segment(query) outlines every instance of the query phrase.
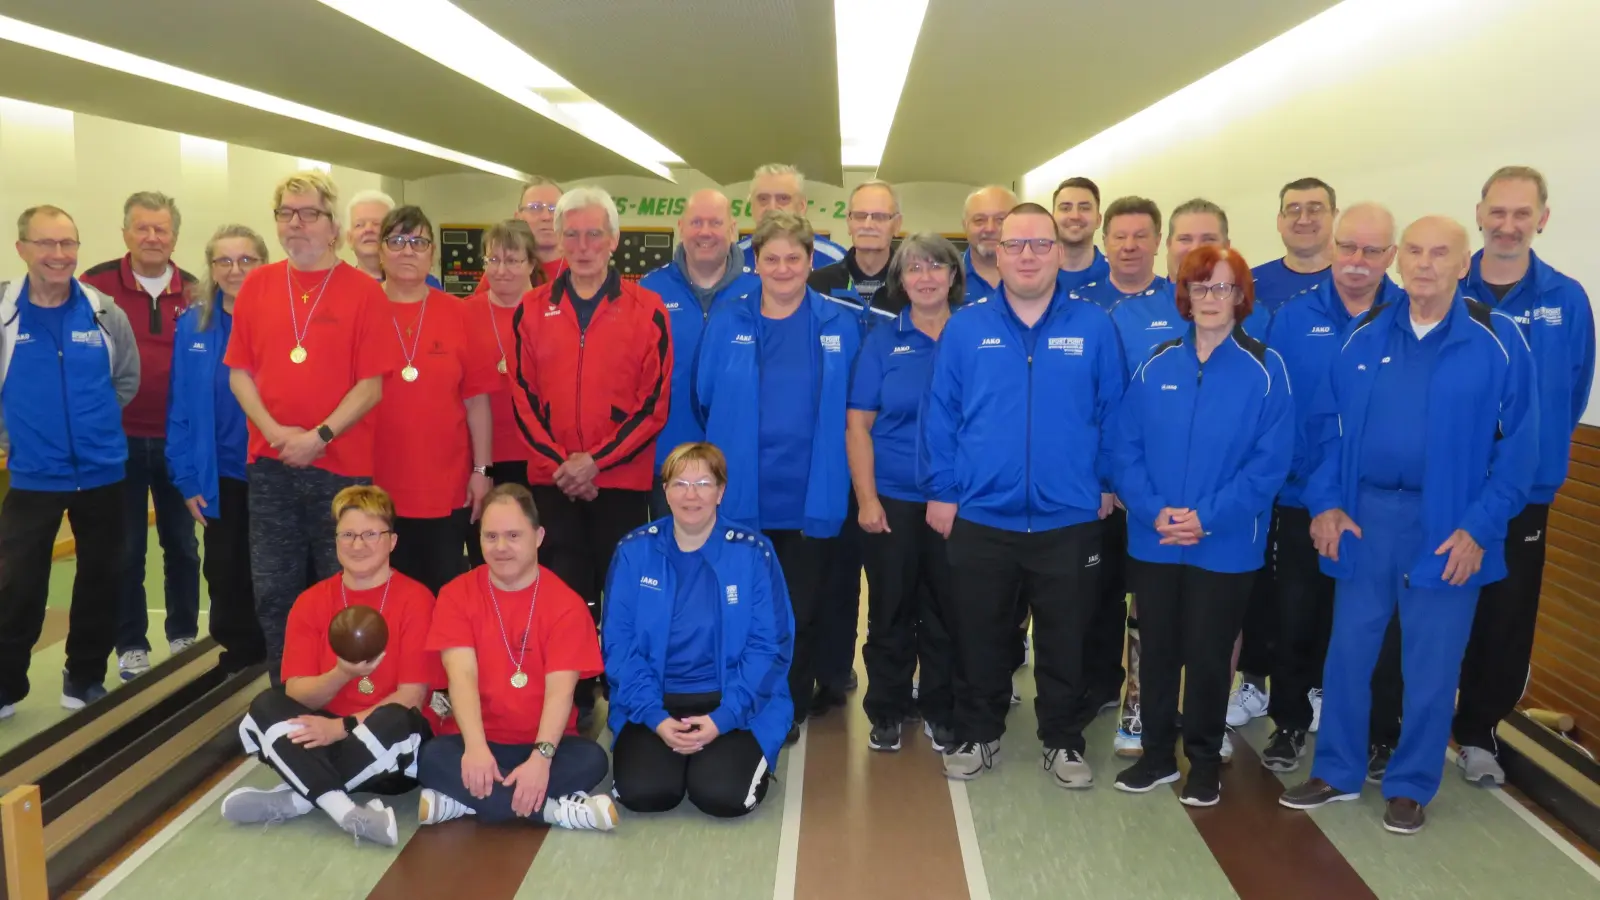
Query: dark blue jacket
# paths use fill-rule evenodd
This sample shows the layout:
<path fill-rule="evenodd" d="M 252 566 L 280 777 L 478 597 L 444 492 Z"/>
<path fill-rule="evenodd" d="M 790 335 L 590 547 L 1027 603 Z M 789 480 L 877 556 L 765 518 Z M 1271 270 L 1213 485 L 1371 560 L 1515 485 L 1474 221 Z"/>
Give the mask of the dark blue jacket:
<path fill-rule="evenodd" d="M 233 454 L 242 468 L 247 454 L 247 443 L 234 447 L 219 447 L 217 443 L 217 406 L 222 402 L 232 404 L 236 415 L 240 414 L 237 401 L 230 393 L 223 399 L 216 392 L 217 369 L 222 368 L 230 334 L 222 329 L 223 312 L 218 301 L 209 329 L 199 330 L 200 309 L 192 307 L 181 315 L 176 325 L 167 418 L 165 451 L 169 474 L 184 498 L 199 496 L 205 501 L 207 518 L 218 518 L 222 513 L 218 493 L 219 453 Z"/>
<path fill-rule="evenodd" d="M 1133 558 L 1152 563 L 1186 564 L 1214 572 L 1237 573 L 1259 570 L 1264 563 L 1273 501 L 1288 474 L 1293 448 L 1293 389 L 1281 357 L 1238 327 L 1202 364 L 1197 356 L 1192 325 L 1189 334 L 1161 345 L 1133 376 L 1118 415 L 1113 454 L 1116 492 L 1128 511 L 1128 552 Z M 1193 547 L 1163 546 L 1155 524 L 1162 508 L 1195 509 L 1205 536 Z"/>
<path fill-rule="evenodd" d="M 1186 334 L 1192 324 L 1179 315 L 1173 283 L 1162 280 L 1139 294 L 1125 297 L 1110 309 L 1110 315 L 1122 342 L 1125 361 L 1130 379 L 1135 370 L 1152 355 L 1156 347 Z M 1264 307 L 1256 306 L 1242 324 L 1246 334 L 1259 341 L 1265 341 L 1271 316 Z"/>
<path fill-rule="evenodd" d="M 1142 290 L 1131 294 L 1125 293 L 1112 282 L 1108 273 L 1105 277 L 1089 281 L 1075 288 L 1072 293 L 1072 298 L 1092 302 L 1108 313 L 1124 300 L 1144 296 L 1152 296 L 1161 291 L 1171 291 L 1171 283 L 1161 276 L 1155 276 L 1152 282 Z"/>
<path fill-rule="evenodd" d="M 1274 316 L 1286 302 L 1304 291 L 1313 289 L 1322 283 L 1331 281 L 1332 271 L 1331 266 L 1313 273 L 1299 273 L 1288 268 L 1283 259 L 1279 258 L 1252 268 L 1256 303 Z"/>
<path fill-rule="evenodd" d="M 728 484 L 721 508 L 731 518 L 761 527 L 759 511 L 759 434 L 761 366 L 761 291 L 757 291 L 721 304 L 708 321 L 695 361 L 693 403 L 697 418 L 705 429 L 706 439 L 720 448 L 728 460 Z M 815 426 L 805 504 L 805 535 L 822 538 L 837 536 L 846 515 L 851 484 L 845 445 L 846 407 L 850 378 L 861 340 L 860 319 L 846 307 L 809 289 L 796 315 L 808 315 L 813 342 L 813 361 L 819 384 L 797 387 L 795 396 L 815 405 Z"/>
<path fill-rule="evenodd" d="M 709 715 L 722 735 L 740 729 L 752 731 L 772 770 L 776 768 L 778 756 L 793 719 L 793 706 L 788 687 L 788 675 L 793 653 L 794 621 L 783 572 L 766 538 L 750 527 L 720 517 L 701 552 L 714 573 L 720 594 L 721 626 L 716 632 L 721 664 L 721 704 Z M 611 697 L 607 723 L 614 740 L 627 722 L 635 722 L 653 730 L 669 716 L 663 704 L 667 654 L 675 602 L 677 572 L 668 555 L 674 538 L 672 517 L 666 517 L 634 531 L 619 542 L 606 580 L 602 648 Z"/>
<path fill-rule="evenodd" d="M 1587 405 L 1595 370 L 1595 337 L 1593 312 L 1583 286 L 1532 254 L 1527 274 L 1499 303 L 1481 279 L 1481 249 L 1473 258 L 1468 276 L 1461 283 L 1466 294 L 1511 317 L 1521 328 L 1531 348 L 1536 371 L 1540 424 L 1539 461 L 1527 502 L 1549 504 L 1565 480 L 1568 466 L 1571 438 Z"/>
<path fill-rule="evenodd" d="M 1097 519 L 1101 493 L 1111 491 L 1110 425 L 1126 384 L 1116 332 L 1101 309 L 1068 299 L 1068 291 L 1059 286 L 1035 328 L 1038 340 L 1030 357 L 1022 325 L 1010 308 L 1003 286 L 995 297 L 972 302 L 958 309 L 944 328 L 936 355 L 933 379 L 922 416 L 919 480 L 929 498 L 959 504 L 958 516 L 982 525 L 1013 531 L 1045 531 Z"/>
<path fill-rule="evenodd" d="M 674 359 L 668 417 L 656 441 L 656 469 L 672 450 L 683 443 L 704 439 L 704 430 L 696 419 L 691 401 L 693 363 L 701 338 L 711 314 L 726 301 L 752 293 L 759 294 L 761 280 L 750 272 L 741 274 L 715 294 L 709 311 L 702 309 L 694 291 L 675 260 L 640 279 L 640 286 L 659 294 L 668 313 Z"/>
<path fill-rule="evenodd" d="M 1279 353 L 1289 373 L 1291 383 L 1299 388 L 1294 397 L 1295 437 L 1294 457 L 1287 480 L 1278 498 L 1279 505 L 1302 508 L 1301 494 L 1310 471 L 1310 454 L 1314 442 L 1306 429 L 1314 399 L 1353 322 L 1330 277 L 1296 295 L 1278 309 L 1272 319 L 1267 338 L 1267 345 Z M 1374 306 L 1396 302 L 1404 293 L 1386 274 L 1374 298 Z"/>
<path fill-rule="evenodd" d="M 963 252 L 962 259 L 964 271 L 964 302 L 969 303 L 981 298 L 994 296 L 998 290 L 998 286 L 992 286 L 987 282 L 977 272 L 971 261 L 971 249 Z"/>
<path fill-rule="evenodd" d="M 1426 431 L 1426 467 L 1422 493 L 1424 534 L 1421 554 L 1407 574 L 1413 586 L 1443 586 L 1442 575 L 1448 556 L 1433 553 L 1457 529 L 1464 529 L 1484 550 L 1481 570 L 1466 583 L 1469 587 L 1489 584 L 1505 578 L 1504 542 L 1508 520 L 1525 505 L 1537 462 L 1538 415 L 1531 353 L 1515 321 L 1458 292 L 1444 323 L 1449 327 L 1429 384 L 1416 387 L 1428 391 Z M 1342 509 L 1360 525 L 1356 507 L 1361 478 L 1358 470 L 1373 382 L 1386 357 L 1390 329 L 1410 320 L 1410 299 L 1404 295 L 1395 303 L 1372 309 L 1352 326 L 1321 390 L 1308 427 L 1319 439 L 1312 472 L 1301 498 L 1312 517 L 1332 509 Z M 1352 577 L 1353 533 L 1343 533 L 1337 562 L 1323 556 L 1321 570 L 1336 578 Z"/>
<path fill-rule="evenodd" d="M 1099 248 L 1095 246 L 1090 266 L 1080 271 L 1070 272 L 1063 270 L 1057 273 L 1057 282 L 1059 286 L 1064 286 L 1071 291 L 1075 291 L 1088 284 L 1109 281 L 1110 270 L 1108 261 Z"/>

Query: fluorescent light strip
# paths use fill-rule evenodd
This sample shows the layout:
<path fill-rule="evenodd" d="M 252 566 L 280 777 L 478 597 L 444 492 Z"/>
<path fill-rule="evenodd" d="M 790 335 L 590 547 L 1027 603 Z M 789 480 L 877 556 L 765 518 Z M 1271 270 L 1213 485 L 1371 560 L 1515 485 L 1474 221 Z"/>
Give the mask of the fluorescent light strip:
<path fill-rule="evenodd" d="M 456 72 L 670 181 L 674 179 L 667 163 L 683 164 L 682 159 L 636 126 L 576 90 L 573 85 L 496 32 L 446 0 L 318 0 L 325 5 Z M 561 102 L 542 96 L 541 91 L 560 92 Z"/>
<path fill-rule="evenodd" d="M 928 0 L 834 0 L 842 165 L 875 167 L 880 164 L 925 15 Z M 870 84 L 854 83 L 870 73 Z"/>
<path fill-rule="evenodd" d="M 0 39 L 36 48 L 84 62 L 224 100 L 458 164 L 518 181 L 527 180 L 527 175 L 516 169 L 254 90 L 206 76 L 0 15 Z"/>

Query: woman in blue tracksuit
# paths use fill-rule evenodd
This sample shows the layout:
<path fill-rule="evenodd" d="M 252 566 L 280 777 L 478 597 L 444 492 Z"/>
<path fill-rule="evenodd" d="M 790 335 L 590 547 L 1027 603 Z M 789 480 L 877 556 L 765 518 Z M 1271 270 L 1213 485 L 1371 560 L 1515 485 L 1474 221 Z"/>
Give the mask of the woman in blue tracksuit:
<path fill-rule="evenodd" d="M 753 236 L 761 291 L 721 304 L 708 321 L 695 361 L 692 403 L 707 440 L 727 454 L 728 482 L 723 504 L 728 518 L 752 525 L 769 539 L 787 580 L 795 621 L 795 645 L 789 681 L 791 697 L 796 698 L 794 740 L 812 694 L 819 599 L 832 548 L 847 512 L 850 483 L 845 441 L 846 404 L 850 377 L 861 339 L 861 323 L 854 311 L 807 288 L 814 235 L 806 221 L 784 212 L 767 216 Z"/>
<path fill-rule="evenodd" d="M 207 275 L 196 285 L 193 304 L 179 319 L 176 327 L 167 419 L 166 456 L 173 483 L 178 486 L 194 519 L 204 527 L 204 573 L 210 592 L 210 633 L 224 649 L 220 662 L 225 669 L 238 670 L 266 659 L 265 643 L 256 613 L 249 557 L 246 417 L 229 386 L 229 369 L 223 362 L 231 334 L 233 302 L 248 273 L 267 261 L 267 245 L 255 231 L 243 225 L 223 225 L 206 244 Z"/>
<path fill-rule="evenodd" d="M 614 796 L 633 811 L 658 812 L 675 808 L 685 796 L 704 813 L 724 819 L 746 815 L 762 801 L 794 713 L 786 678 L 793 649 L 793 622 L 785 582 L 769 542 L 751 527 L 720 516 L 719 509 L 727 483 L 727 461 L 716 447 L 704 442 L 679 445 L 664 460 L 661 473 L 671 514 L 631 533 L 618 546 L 607 578 L 603 652 L 611 692 L 608 725 L 613 735 Z"/>
<path fill-rule="evenodd" d="M 1237 251 L 1206 245 L 1187 254 L 1177 281 L 1177 309 L 1192 324 L 1187 335 L 1162 343 L 1136 373 L 1123 400 L 1115 431 L 1113 470 L 1117 492 L 1128 511 L 1129 584 L 1139 598 L 1142 651 L 1143 756 L 1116 778 L 1117 788 L 1139 794 L 1179 778 L 1174 755 L 1180 677 L 1185 667 L 1183 737 L 1191 768 L 1180 801 L 1191 806 L 1213 806 L 1220 797 L 1220 758 L 1229 688 L 1231 651 L 1245 614 L 1253 578 L 1264 563 L 1273 500 L 1286 479 L 1293 454 L 1294 423 L 1291 387 L 1281 357 L 1245 332 L 1242 324 L 1254 308 L 1251 271 Z"/>

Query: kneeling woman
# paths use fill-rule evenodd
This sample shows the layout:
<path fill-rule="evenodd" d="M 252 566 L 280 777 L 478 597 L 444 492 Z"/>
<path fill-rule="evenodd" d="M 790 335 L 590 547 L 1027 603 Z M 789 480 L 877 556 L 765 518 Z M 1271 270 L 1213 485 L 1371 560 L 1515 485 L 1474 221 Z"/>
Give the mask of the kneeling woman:
<path fill-rule="evenodd" d="M 418 751 L 432 733 L 420 709 L 438 676 L 437 657 L 425 650 L 434 599 L 421 584 L 389 568 L 395 544 L 393 503 L 381 488 L 355 485 L 339 492 L 333 501 L 337 553 L 342 572 L 301 593 L 288 614 L 280 686 L 258 695 L 239 728 L 244 748 L 276 771 L 285 783 L 271 789 L 241 788 L 223 800 L 221 815 L 237 823 L 278 822 L 322 808 L 342 829 L 358 837 L 393 847 L 398 837 L 394 812 L 379 802 L 359 806 L 350 793 L 405 794 L 416 787 Z M 354 604 L 376 608 L 387 625 L 390 640 L 376 660 L 356 664 L 338 658 L 328 642 L 329 627 L 335 615 Z"/>
<path fill-rule="evenodd" d="M 717 516 L 728 474 L 723 454 L 708 442 L 678 446 L 664 461 L 661 474 L 671 515 L 629 534 L 618 546 L 607 580 L 603 646 L 611 692 L 608 724 L 614 736 L 614 794 L 625 807 L 642 813 L 674 809 L 685 796 L 705 814 L 726 818 L 746 815 L 761 802 L 795 711 L 787 683 L 795 630 L 783 573 L 767 539 L 752 528 Z"/>
<path fill-rule="evenodd" d="M 425 826 L 471 814 L 485 824 L 526 819 L 566 828 L 610 831 L 618 823 L 614 805 L 607 796 L 589 794 L 607 775 L 607 755 L 597 743 L 577 735 L 574 690 L 579 680 L 601 673 L 601 658 L 592 618 L 581 597 L 538 562 L 538 549 L 545 535 L 531 493 L 521 485 L 507 484 L 493 488 L 485 498 L 481 520 L 481 547 L 487 563 L 449 582 L 440 593 L 427 648 L 442 653 L 453 715 L 442 725 L 443 734 L 425 746 L 418 776 L 424 788 L 419 805 L 419 821 Z"/>
<path fill-rule="evenodd" d="M 1180 675 L 1184 669 L 1183 738 L 1191 769 L 1180 800 L 1190 806 L 1212 806 L 1220 797 L 1220 754 L 1224 733 L 1232 647 L 1243 621 L 1254 573 L 1264 565 L 1272 503 L 1287 477 L 1293 450 L 1292 390 L 1279 355 L 1248 335 L 1241 326 L 1254 307 L 1251 272 L 1238 252 L 1206 245 L 1187 254 L 1177 280 L 1177 312 L 1193 324 L 1185 335 L 1157 346 L 1137 370 L 1126 393 L 1113 434 L 1113 474 L 1116 491 L 1128 511 L 1129 584 L 1138 598 L 1142 643 L 1143 756 L 1117 777 L 1116 788 L 1139 793 L 1178 779 L 1174 756 Z"/>

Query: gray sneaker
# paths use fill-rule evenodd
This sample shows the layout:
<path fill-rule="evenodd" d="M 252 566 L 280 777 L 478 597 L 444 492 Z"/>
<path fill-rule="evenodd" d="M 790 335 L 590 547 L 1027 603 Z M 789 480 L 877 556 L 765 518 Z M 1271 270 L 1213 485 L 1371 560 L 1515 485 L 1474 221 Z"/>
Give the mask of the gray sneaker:
<path fill-rule="evenodd" d="M 992 768 L 997 761 L 1000 748 L 999 740 L 988 742 L 966 742 L 947 750 L 943 756 L 943 769 L 947 778 L 959 780 L 973 780 Z"/>
<path fill-rule="evenodd" d="M 393 810 L 382 806 L 381 801 L 373 800 L 366 806 L 357 806 L 350 810 L 339 822 L 340 828 L 353 835 L 358 843 L 363 839 L 387 846 L 396 846 L 398 842 L 397 822 Z"/>
<path fill-rule="evenodd" d="M 1492 752 L 1478 747 L 1463 746 L 1457 758 L 1457 764 L 1464 772 L 1464 777 L 1469 783 L 1482 784 L 1486 778 L 1491 780 L 1494 785 L 1503 785 L 1505 781 L 1505 773 Z"/>
<path fill-rule="evenodd" d="M 1068 789 L 1087 789 L 1093 787 L 1093 777 L 1091 768 L 1078 751 L 1055 749 L 1045 749 L 1042 758 L 1042 767 L 1051 773 L 1057 786 Z"/>
<path fill-rule="evenodd" d="M 224 819 L 239 824 L 279 823 L 299 816 L 309 811 L 295 802 L 298 796 L 288 785 L 281 785 L 274 789 L 240 788 L 228 794 L 222 802 L 220 812 Z"/>

